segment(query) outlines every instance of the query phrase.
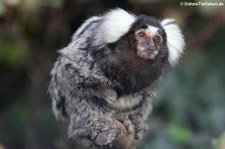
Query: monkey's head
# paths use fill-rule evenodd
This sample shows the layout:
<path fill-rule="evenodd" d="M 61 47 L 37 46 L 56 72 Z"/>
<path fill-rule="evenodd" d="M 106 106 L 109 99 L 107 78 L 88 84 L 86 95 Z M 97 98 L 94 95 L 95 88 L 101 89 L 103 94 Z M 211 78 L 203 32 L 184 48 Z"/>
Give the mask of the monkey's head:
<path fill-rule="evenodd" d="M 128 33 L 131 41 L 134 41 L 134 43 L 129 43 L 131 44 L 135 44 L 135 46 L 134 48 L 137 55 L 138 56 L 144 59 L 149 60 L 153 60 L 157 58 L 162 58 L 167 56 L 168 54 L 168 50 L 166 44 L 166 34 L 159 20 L 153 17 L 145 16 L 146 15 L 142 15 L 138 17 L 137 18 L 137 19 L 132 25 Z"/>
<path fill-rule="evenodd" d="M 175 23 L 174 19 L 166 19 L 160 20 L 153 17 L 148 16 L 144 15 L 136 16 L 125 11 L 121 9 L 116 9 L 109 12 L 104 15 L 104 19 L 101 25 L 102 37 L 103 42 L 107 43 L 117 43 L 122 41 L 124 45 L 124 41 L 120 39 L 128 38 L 128 48 L 134 51 L 137 56 L 147 61 L 154 61 L 155 59 L 159 59 L 166 58 L 173 67 L 178 61 L 183 51 L 185 45 L 184 41 L 183 36 L 179 27 Z"/>

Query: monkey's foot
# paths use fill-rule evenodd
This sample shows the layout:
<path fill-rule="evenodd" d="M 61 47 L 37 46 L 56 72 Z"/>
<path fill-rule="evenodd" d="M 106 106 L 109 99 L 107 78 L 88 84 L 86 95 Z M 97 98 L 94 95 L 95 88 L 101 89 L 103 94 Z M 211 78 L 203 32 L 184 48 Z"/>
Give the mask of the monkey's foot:
<path fill-rule="evenodd" d="M 129 117 L 131 121 L 134 126 L 135 132 L 135 139 L 139 139 L 138 140 L 142 138 L 143 137 L 145 133 L 149 128 L 147 124 L 143 119 L 143 118 L 138 115 L 130 115 Z"/>
<path fill-rule="evenodd" d="M 114 115 L 115 119 L 116 119 L 122 123 L 126 129 L 129 136 L 129 137 L 134 138 L 135 132 L 134 126 L 129 118 L 128 114 L 124 113 L 125 114 L 118 114 Z"/>
<path fill-rule="evenodd" d="M 118 127 L 115 119 L 111 118 L 97 118 L 92 121 L 90 129 L 90 136 L 93 141 L 94 139 L 95 144 L 101 146 L 108 145 L 113 142 L 115 138 L 117 135 L 118 131 Z"/>

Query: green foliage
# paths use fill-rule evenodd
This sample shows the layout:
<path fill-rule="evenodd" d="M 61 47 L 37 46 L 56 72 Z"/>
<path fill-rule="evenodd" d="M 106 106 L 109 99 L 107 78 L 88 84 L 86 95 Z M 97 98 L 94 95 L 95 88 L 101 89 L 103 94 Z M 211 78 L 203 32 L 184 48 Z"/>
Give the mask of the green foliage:
<path fill-rule="evenodd" d="M 27 49 L 26 44 L 23 43 L 25 42 L 12 40 L 2 39 L 4 40 L 0 40 L 1 49 L 0 52 L 0 60 L 5 62 L 11 65 L 16 65 L 21 64 L 22 61 L 25 57 L 27 53 Z"/>
<path fill-rule="evenodd" d="M 5 13 L 6 9 L 6 7 L 4 3 L 4 1 L 0 1 L 0 16 L 1 16 Z"/>
<path fill-rule="evenodd" d="M 62 7 L 62 0 L 23 0 L 23 5 L 21 5 L 21 11 L 26 12 L 32 12 L 37 11 L 41 8 L 40 7 L 46 6 L 47 7 L 51 7 L 60 8 L 61 5 Z"/>
<path fill-rule="evenodd" d="M 188 143 L 186 142 L 190 139 L 191 135 L 191 132 L 189 128 L 175 122 L 171 122 L 168 127 L 169 127 L 169 132 L 172 138 L 173 141 L 174 139 L 174 142 L 183 144 L 184 143 Z"/>

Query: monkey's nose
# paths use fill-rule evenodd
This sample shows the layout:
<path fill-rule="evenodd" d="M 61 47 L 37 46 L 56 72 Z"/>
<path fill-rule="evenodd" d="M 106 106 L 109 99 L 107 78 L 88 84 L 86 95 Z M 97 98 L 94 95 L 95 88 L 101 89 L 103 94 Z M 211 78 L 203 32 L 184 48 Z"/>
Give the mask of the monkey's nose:
<path fill-rule="evenodd" d="M 151 40 L 150 40 L 146 42 L 146 44 L 149 50 L 154 51 L 158 51 L 158 46 L 154 44 L 155 43 Z"/>
<path fill-rule="evenodd" d="M 150 45 L 148 49 L 153 52 L 158 51 L 158 47 L 155 45 Z"/>
<path fill-rule="evenodd" d="M 153 44 L 155 43 L 151 40 L 147 40 L 149 41 L 146 41 L 146 45 L 149 46 L 155 45 Z"/>

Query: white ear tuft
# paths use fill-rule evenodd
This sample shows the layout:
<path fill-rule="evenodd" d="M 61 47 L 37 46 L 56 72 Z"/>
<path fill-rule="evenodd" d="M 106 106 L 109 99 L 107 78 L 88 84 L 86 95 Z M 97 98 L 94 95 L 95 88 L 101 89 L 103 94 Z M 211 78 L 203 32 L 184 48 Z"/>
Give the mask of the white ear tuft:
<path fill-rule="evenodd" d="M 183 35 L 178 25 L 175 24 L 175 20 L 170 18 L 169 18 L 161 20 L 161 23 L 166 33 L 167 37 L 167 45 L 169 52 L 168 60 L 171 65 L 171 66 L 175 66 L 177 63 L 180 57 L 184 50 L 185 44 Z"/>
<path fill-rule="evenodd" d="M 117 9 L 112 10 L 107 13 L 103 16 L 103 21 L 100 27 L 100 31 L 102 31 L 102 40 L 106 43 L 111 43 L 116 41 L 122 36 L 129 31 L 129 30 L 131 26 L 135 21 L 136 20 L 136 16 L 125 11 L 121 9 L 117 8 Z"/>

